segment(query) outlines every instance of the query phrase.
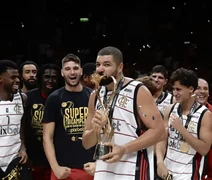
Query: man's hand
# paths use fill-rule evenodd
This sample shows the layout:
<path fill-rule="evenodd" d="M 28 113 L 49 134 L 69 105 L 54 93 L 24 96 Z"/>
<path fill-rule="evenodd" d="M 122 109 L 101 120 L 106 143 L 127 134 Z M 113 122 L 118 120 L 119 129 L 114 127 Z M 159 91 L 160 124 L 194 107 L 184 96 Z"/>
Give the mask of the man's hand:
<path fill-rule="evenodd" d="M 184 128 L 182 124 L 182 122 L 179 117 L 175 116 L 177 115 L 172 114 L 170 117 L 171 124 L 173 128 L 180 132 L 182 131 L 182 128 Z"/>
<path fill-rule="evenodd" d="M 93 118 L 92 117 L 92 121 L 91 124 L 92 122 L 92 127 L 94 130 L 98 130 L 105 126 L 107 122 L 106 116 L 103 116 L 101 111 L 100 110 L 96 110 L 96 111 Z"/>
<path fill-rule="evenodd" d="M 21 158 L 19 162 L 21 164 L 23 164 L 27 162 L 27 157 L 28 159 L 26 151 L 27 150 L 21 149 L 18 154 L 19 158 L 20 156 Z"/>
<path fill-rule="evenodd" d="M 101 161 L 102 160 L 107 163 L 111 163 L 120 161 L 120 160 L 123 156 L 125 154 L 125 150 L 124 146 L 120 146 L 109 142 L 104 144 L 107 146 L 110 146 L 112 149 L 113 150 L 109 153 L 101 157 Z"/>
<path fill-rule="evenodd" d="M 71 173 L 71 169 L 67 167 L 59 166 L 57 166 L 57 167 L 53 169 L 53 171 L 55 175 L 58 179 L 63 179 L 67 178 L 70 174 Z"/>
<path fill-rule="evenodd" d="M 163 179 L 165 179 L 167 176 L 169 172 L 168 171 L 168 170 L 164 164 L 164 162 L 160 162 L 158 163 L 157 164 L 157 172 L 158 176 L 159 176 Z"/>
<path fill-rule="evenodd" d="M 89 162 L 85 164 L 84 165 L 84 169 L 89 175 L 94 176 L 95 171 L 96 167 L 96 163 L 94 162 Z"/>

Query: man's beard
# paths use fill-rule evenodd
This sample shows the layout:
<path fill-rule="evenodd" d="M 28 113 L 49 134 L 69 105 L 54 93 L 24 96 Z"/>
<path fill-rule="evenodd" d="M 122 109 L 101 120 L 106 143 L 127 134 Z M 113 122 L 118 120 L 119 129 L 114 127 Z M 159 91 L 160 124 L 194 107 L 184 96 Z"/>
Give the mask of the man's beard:
<path fill-rule="evenodd" d="M 110 77 L 112 76 L 116 79 L 117 74 L 117 70 L 113 72 L 112 75 L 110 76 L 105 75 L 101 80 L 99 84 L 101 86 L 105 86 L 111 84 L 113 81 L 112 77 Z M 100 73 L 98 73 L 102 76 L 104 74 Z"/>
<path fill-rule="evenodd" d="M 31 83 L 27 80 L 28 81 L 24 80 L 23 81 L 24 86 L 28 89 L 26 90 L 31 90 L 37 88 L 38 86 L 36 81 L 35 81 L 32 83 Z"/>

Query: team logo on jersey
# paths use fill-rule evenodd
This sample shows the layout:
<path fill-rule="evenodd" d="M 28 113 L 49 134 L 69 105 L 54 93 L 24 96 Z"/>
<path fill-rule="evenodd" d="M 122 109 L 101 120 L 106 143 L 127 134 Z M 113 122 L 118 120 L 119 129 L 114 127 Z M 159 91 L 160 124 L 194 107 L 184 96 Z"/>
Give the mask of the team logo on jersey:
<path fill-rule="evenodd" d="M 21 114 L 22 112 L 21 113 L 22 109 L 22 106 L 18 103 L 16 103 L 14 109 L 14 110 L 16 113 L 17 114 Z"/>
<path fill-rule="evenodd" d="M 126 108 L 126 106 L 129 100 L 128 99 L 126 96 L 123 96 L 119 98 L 118 101 L 119 107 L 124 108 Z"/>
<path fill-rule="evenodd" d="M 197 128 L 197 124 L 194 122 L 190 122 L 188 126 L 188 131 L 192 133 L 194 133 Z"/>

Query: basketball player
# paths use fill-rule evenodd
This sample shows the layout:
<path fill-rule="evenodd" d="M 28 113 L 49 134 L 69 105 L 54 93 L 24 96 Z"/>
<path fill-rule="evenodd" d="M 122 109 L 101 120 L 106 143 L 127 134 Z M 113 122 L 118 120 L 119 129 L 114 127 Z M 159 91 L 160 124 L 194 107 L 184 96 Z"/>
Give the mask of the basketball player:
<path fill-rule="evenodd" d="M 21 92 L 25 93 L 26 92 L 35 88 L 37 88 L 37 81 L 36 74 L 37 76 L 38 67 L 36 63 L 32 61 L 26 61 L 20 65 L 19 70 L 20 77 L 21 81 L 20 84 L 20 88 Z"/>
<path fill-rule="evenodd" d="M 48 98 L 45 105 L 43 127 L 43 144 L 46 155 L 51 167 L 52 171 L 51 176 L 51 180 L 65 179 L 66 180 L 91 180 L 94 178 L 88 174 L 83 168 L 84 164 L 93 160 L 93 156 L 94 150 L 85 150 L 82 145 L 82 134 L 84 130 L 84 123 L 87 117 L 88 111 L 88 102 L 90 94 L 92 90 L 88 88 L 81 85 L 80 80 L 82 73 L 81 63 L 79 57 L 73 54 L 68 54 L 62 61 L 62 75 L 65 80 L 65 86 L 53 92 Z"/>
<path fill-rule="evenodd" d="M 34 89 L 26 92 L 28 99 L 26 111 L 26 120 L 27 118 L 26 125 L 26 146 L 28 157 L 32 161 L 33 165 L 33 172 L 32 170 L 33 179 L 36 180 L 42 179 L 43 180 L 50 180 L 51 169 L 49 165 L 48 161 L 45 155 L 42 142 L 43 142 L 43 124 L 42 124 L 45 105 L 46 100 L 49 95 L 55 90 L 59 88 L 59 83 L 62 79 L 60 77 L 60 72 L 61 68 L 54 64 L 44 64 L 39 70 L 37 76 L 39 88 Z"/>
<path fill-rule="evenodd" d="M 153 96 L 158 107 L 160 111 L 164 114 L 165 109 L 171 104 L 173 104 L 174 98 L 173 100 L 173 95 L 166 91 L 164 91 L 164 87 L 165 87 L 168 81 L 168 73 L 164 66 L 160 65 L 157 65 L 153 67 L 151 72 L 150 75 L 153 79 L 157 85 L 157 91 Z"/>
<path fill-rule="evenodd" d="M 209 87 L 208 83 L 205 79 L 199 78 L 198 81 L 198 86 L 196 91 L 195 92 L 197 100 L 197 102 L 200 102 L 198 103 L 205 105 L 212 113 L 212 105 L 211 105 L 206 101 L 208 101 L 209 93 Z M 212 146 L 207 156 L 206 157 L 206 165 L 204 171 L 204 175 L 202 179 L 204 180 L 208 179 L 206 180 L 212 180 Z"/>
<path fill-rule="evenodd" d="M 101 157 L 101 159 L 96 161 L 96 168 L 94 178 L 96 180 L 102 179 L 103 180 L 113 179 L 132 180 L 143 179 L 153 180 L 153 149 L 151 146 L 163 139 L 165 131 L 161 116 L 149 90 L 140 82 L 123 76 L 123 56 L 120 50 L 114 47 L 105 47 L 98 52 L 96 63 L 96 72 L 106 77 L 106 80 L 110 80 L 109 76 L 114 76 L 118 82 L 116 94 L 113 99 L 108 115 L 114 130 L 114 135 L 112 141 L 105 144 L 112 147 L 112 152 L 109 153 Z M 86 123 L 85 130 L 83 136 L 83 146 L 88 149 L 96 145 L 98 141 L 97 137 L 100 135 L 99 129 L 103 128 L 108 121 L 102 121 L 103 113 L 104 113 L 98 99 L 95 105 L 95 101 L 97 92 L 95 92 L 90 95 L 88 116 Z M 102 101 L 106 102 L 110 96 L 113 88 L 113 81 L 107 85 L 101 87 L 99 95 Z"/>
<path fill-rule="evenodd" d="M 188 180 L 201 179 L 202 175 L 203 165 L 205 163 L 200 163 L 203 155 L 204 156 L 207 154 L 211 146 L 212 138 L 211 133 L 212 135 L 212 114 L 204 105 L 200 105 L 196 100 L 194 92 L 198 86 L 198 79 L 196 74 L 191 70 L 180 68 L 173 72 L 170 78 L 171 83 L 173 88 L 173 94 L 177 102 L 177 103 L 168 108 L 166 112 L 164 117 L 165 125 L 168 129 L 167 133 L 167 137 L 166 141 L 161 142 L 157 144 L 156 150 L 157 158 L 158 174 L 162 179 L 166 178 L 168 174 L 172 175 L 173 180 Z"/>
<path fill-rule="evenodd" d="M 167 85 L 168 81 L 168 72 L 164 66 L 160 65 L 157 65 L 153 67 L 151 72 L 150 75 L 155 82 L 156 83 L 156 87 L 157 91 L 156 92 L 153 96 L 157 105 L 159 110 L 162 114 L 164 116 L 165 109 L 171 104 L 173 104 L 174 99 L 172 94 L 171 94 L 163 89 Z M 155 168 L 154 166 L 155 174 L 155 180 L 158 180 L 159 178 L 157 174 L 157 165 L 156 154 L 154 154 L 154 162 Z"/>
<path fill-rule="evenodd" d="M 23 131 L 23 125 L 24 102 L 26 99 L 26 95 L 18 93 L 19 81 L 19 75 L 17 67 L 15 63 L 9 60 L 1 60 L 0 63 L 0 179 L 6 179 L 12 176 L 15 178 L 25 179 L 26 180 L 31 178 L 24 173 L 26 169 L 25 167 L 27 159 L 26 148 L 25 150 Z"/>

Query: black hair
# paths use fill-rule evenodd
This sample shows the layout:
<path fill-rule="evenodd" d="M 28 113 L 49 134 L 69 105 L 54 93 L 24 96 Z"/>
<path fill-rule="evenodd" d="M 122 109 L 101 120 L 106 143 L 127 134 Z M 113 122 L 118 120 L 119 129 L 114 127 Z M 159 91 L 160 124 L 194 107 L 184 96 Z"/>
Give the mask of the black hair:
<path fill-rule="evenodd" d="M 157 65 L 153 67 L 151 73 L 150 72 L 151 76 L 153 73 L 159 73 L 163 74 L 164 78 L 167 79 L 168 79 L 168 72 L 164 66 L 162 65 Z"/>
<path fill-rule="evenodd" d="M 113 56 L 113 59 L 118 66 L 119 64 L 123 63 L 123 55 L 121 51 L 117 48 L 116 47 L 108 46 L 109 47 L 105 47 L 98 52 L 98 56 L 102 56 L 109 55 Z"/>
<path fill-rule="evenodd" d="M 179 81 L 180 84 L 187 87 L 193 87 L 195 92 L 196 88 L 197 90 L 198 84 L 198 79 L 197 74 L 193 71 L 188 69 L 182 68 L 178 68 L 180 69 L 175 70 L 172 74 L 170 78 L 170 82 L 172 85 L 177 81 Z"/>
<path fill-rule="evenodd" d="M 19 74 L 22 78 L 23 68 L 26 64 L 27 65 L 32 65 L 30 64 L 35 65 L 35 66 L 38 71 L 39 68 L 37 64 L 35 62 L 31 61 L 26 61 L 22 63 L 19 67 L 18 72 L 19 70 Z"/>
<path fill-rule="evenodd" d="M 79 57 L 74 54 L 71 53 L 67 55 L 62 59 L 62 68 L 64 65 L 64 63 L 72 61 L 80 65 L 81 67 L 81 61 Z"/>
<path fill-rule="evenodd" d="M 0 60 L 0 74 L 4 73 L 9 69 L 18 69 L 17 64 L 14 62 L 10 60 Z"/>
<path fill-rule="evenodd" d="M 61 72 L 61 67 L 55 64 L 46 64 L 42 65 L 38 71 L 37 76 L 37 81 L 39 86 L 43 85 L 42 84 L 42 80 L 44 73 L 46 69 L 52 69 L 54 70 L 58 73 L 59 79 L 58 78 L 59 83 L 58 81 L 60 88 L 63 84 L 63 81 L 61 75 L 60 76 Z"/>

